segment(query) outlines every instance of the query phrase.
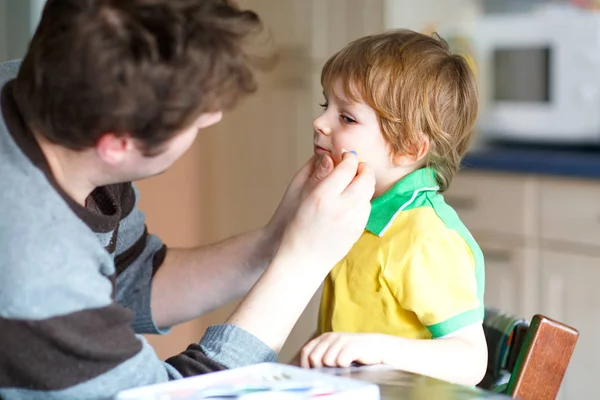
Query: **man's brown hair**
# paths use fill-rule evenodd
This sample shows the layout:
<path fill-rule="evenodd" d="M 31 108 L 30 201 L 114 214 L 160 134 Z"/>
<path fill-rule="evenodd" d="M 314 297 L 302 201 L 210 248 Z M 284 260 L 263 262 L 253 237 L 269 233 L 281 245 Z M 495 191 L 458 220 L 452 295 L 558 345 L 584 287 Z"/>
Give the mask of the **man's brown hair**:
<path fill-rule="evenodd" d="M 195 121 L 201 113 L 230 109 L 242 95 L 253 92 L 256 88 L 253 67 L 257 59 L 248 52 L 247 42 L 263 31 L 260 19 L 254 12 L 241 10 L 230 0 L 48 0 L 14 85 L 14 97 L 29 126 L 54 143 L 76 150 L 93 147 L 104 133 L 127 134 L 140 141 L 147 156 L 160 151 L 162 144 Z"/>
<path fill-rule="evenodd" d="M 446 190 L 458 169 L 473 133 L 478 110 L 478 95 L 474 74 L 464 57 L 451 53 L 446 42 L 436 35 L 429 36 L 408 30 L 395 30 L 361 38 L 351 43 L 330 58 L 322 70 L 321 81 L 324 89 L 331 91 L 337 79 L 341 81 L 346 95 L 352 100 L 365 102 L 377 113 L 382 133 L 396 154 L 417 154 L 423 135 L 428 136 L 431 147 L 424 162 L 434 170 L 441 191 Z"/>

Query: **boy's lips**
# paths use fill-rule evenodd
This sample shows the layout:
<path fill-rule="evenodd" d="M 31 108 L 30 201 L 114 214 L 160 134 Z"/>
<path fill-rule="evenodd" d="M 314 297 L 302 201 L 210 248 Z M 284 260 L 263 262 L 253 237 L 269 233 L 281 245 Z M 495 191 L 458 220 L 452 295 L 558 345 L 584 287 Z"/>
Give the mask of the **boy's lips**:
<path fill-rule="evenodd" d="M 331 154 L 331 151 L 328 150 L 320 146 L 316 145 L 314 147 L 314 152 L 316 155 L 320 155 Z"/>

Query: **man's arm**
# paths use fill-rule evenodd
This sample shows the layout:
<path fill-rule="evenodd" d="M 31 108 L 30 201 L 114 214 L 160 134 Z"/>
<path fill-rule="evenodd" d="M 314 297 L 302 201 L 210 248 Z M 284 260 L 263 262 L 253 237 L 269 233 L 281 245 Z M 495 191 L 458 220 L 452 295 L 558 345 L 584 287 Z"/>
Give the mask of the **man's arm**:
<path fill-rule="evenodd" d="M 152 282 L 151 310 L 153 318 L 158 327 L 168 327 L 194 318 L 219 307 L 246 294 L 270 262 L 279 240 L 273 229 L 269 226 L 240 235 L 222 242 L 195 249 L 168 249 L 165 260 L 156 273 Z"/>
<path fill-rule="evenodd" d="M 156 333 L 165 328 L 195 318 L 232 300 L 245 294 L 256 281 L 269 263 L 281 237 L 278 227 L 283 226 L 282 217 L 277 214 L 269 224 L 263 228 L 214 244 L 195 249 L 182 249 L 166 248 L 157 236 L 147 233 L 144 214 L 137 206 L 139 195 L 134 185 L 119 185 L 125 214 L 119 225 L 115 254 L 115 263 L 117 274 L 116 300 L 135 312 L 134 330 L 139 333 Z"/>

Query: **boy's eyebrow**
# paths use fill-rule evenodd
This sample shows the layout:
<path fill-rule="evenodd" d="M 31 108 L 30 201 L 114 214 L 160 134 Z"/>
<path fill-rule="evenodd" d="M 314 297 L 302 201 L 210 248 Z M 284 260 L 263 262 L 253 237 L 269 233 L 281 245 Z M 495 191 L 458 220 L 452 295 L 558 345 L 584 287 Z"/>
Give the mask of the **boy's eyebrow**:
<path fill-rule="evenodd" d="M 342 105 L 347 106 L 351 106 L 353 103 L 341 98 L 333 93 L 332 92 L 332 96 L 335 97 L 336 101 Z M 327 94 L 323 91 L 322 93 L 325 99 L 327 100 L 328 98 Z"/>

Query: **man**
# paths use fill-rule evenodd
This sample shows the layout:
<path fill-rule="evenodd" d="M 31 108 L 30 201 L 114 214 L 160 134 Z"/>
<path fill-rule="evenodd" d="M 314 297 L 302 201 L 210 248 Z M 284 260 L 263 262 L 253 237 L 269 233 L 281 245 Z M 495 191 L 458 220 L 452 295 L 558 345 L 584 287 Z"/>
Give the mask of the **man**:
<path fill-rule="evenodd" d="M 255 90 L 251 57 L 244 46 L 262 26 L 258 16 L 225 0 L 49 0 L 22 64 L 14 62 L 0 64 L 1 111 L 0 128 L 0 364 L 0 397 L 7 398 L 93 399 L 110 397 L 124 389 L 259 362 L 276 360 L 276 354 L 317 287 L 334 264 L 345 255 L 365 227 L 374 188 L 373 173 L 349 154 L 335 168 L 330 157 L 309 161 L 294 178 L 272 220 L 264 228 L 200 249 L 168 249 L 158 238 L 147 233 L 143 214 L 136 208 L 137 192 L 129 182 L 163 172 L 187 150 L 200 130 L 219 121 L 223 110 L 231 108 L 238 98 Z M 201 341 L 162 363 L 139 333 L 159 333 L 244 294 L 253 287 L 226 324 L 210 327 Z"/>

